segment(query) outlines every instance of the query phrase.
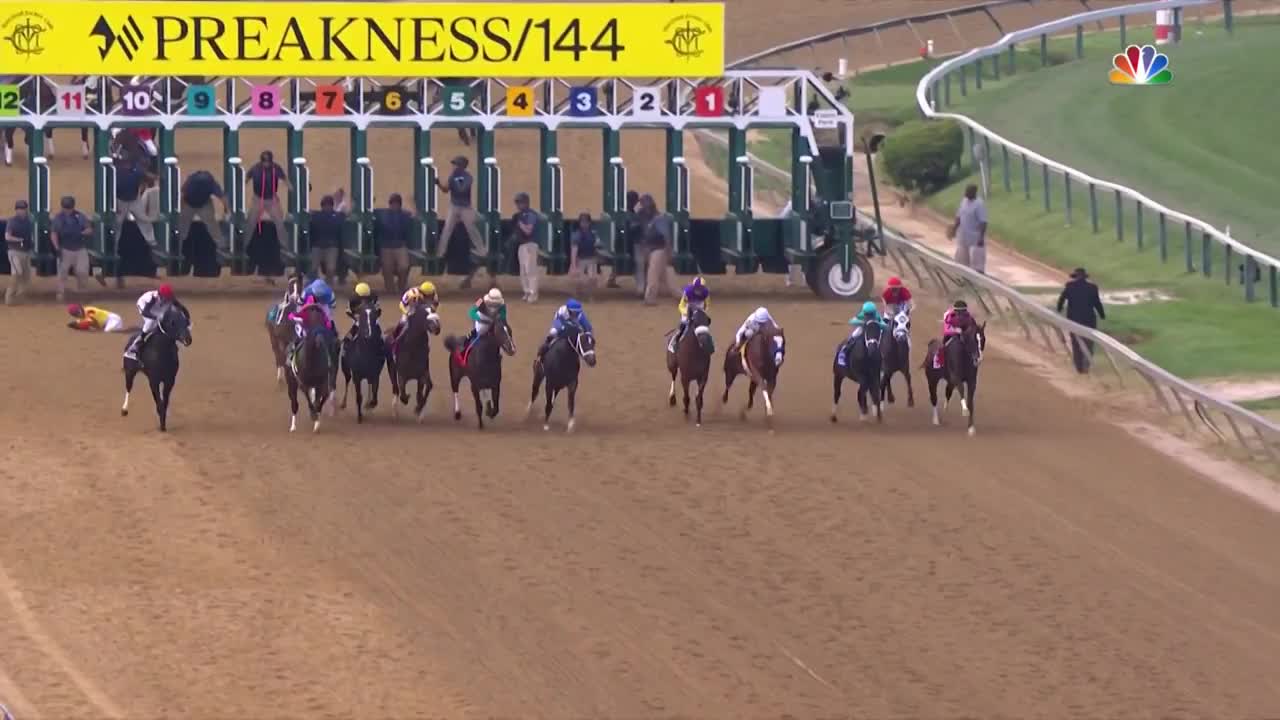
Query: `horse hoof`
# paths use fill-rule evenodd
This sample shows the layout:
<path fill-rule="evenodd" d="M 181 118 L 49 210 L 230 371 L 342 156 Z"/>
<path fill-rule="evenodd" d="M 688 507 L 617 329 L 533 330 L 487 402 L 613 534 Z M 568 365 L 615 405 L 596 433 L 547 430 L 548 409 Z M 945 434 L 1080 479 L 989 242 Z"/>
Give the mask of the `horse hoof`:
<path fill-rule="evenodd" d="M 969 427 L 967 431 L 968 435 L 971 436 L 975 436 L 976 434 L 976 427 Z"/>
<path fill-rule="evenodd" d="M 291 421 L 289 431 L 292 433 L 296 431 L 296 419 L 291 419 Z"/>
<path fill-rule="evenodd" d="M 543 427 L 544 432 L 550 430 L 551 426 L 548 424 L 544 424 Z"/>
<path fill-rule="evenodd" d="M 700 422 L 696 422 L 694 426 L 698 428 L 702 427 L 702 423 Z"/>
<path fill-rule="evenodd" d="M 907 403 L 907 407 L 911 408 L 915 407 L 915 403 L 913 399 L 908 399 Z"/>
<path fill-rule="evenodd" d="M 576 423 L 576 419 L 569 419 L 566 429 L 566 433 L 572 433 L 575 431 Z"/>
<path fill-rule="evenodd" d="M 677 403 L 676 397 L 674 395 L 670 395 L 672 396 L 669 396 L 669 406 L 671 407 L 675 407 Z"/>
<path fill-rule="evenodd" d="M 121 409 L 120 413 L 122 417 L 127 417 L 129 413 L 130 412 L 126 409 Z"/>
<path fill-rule="evenodd" d="M 832 414 L 830 417 L 830 422 L 834 424 L 838 422 L 838 418 L 836 414 Z"/>
<path fill-rule="evenodd" d="M 940 426 L 941 424 L 940 420 L 937 416 L 936 414 L 935 414 L 932 419 L 931 424 L 935 426 Z"/>
<path fill-rule="evenodd" d="M 462 413 L 459 411 L 455 411 L 455 412 L 453 416 L 455 420 L 456 421 L 460 421 L 462 418 Z"/>
<path fill-rule="evenodd" d="M 321 423 L 319 420 L 317 420 L 313 422 L 313 433 L 317 433 L 320 429 Z"/>
<path fill-rule="evenodd" d="M 417 414 L 417 423 L 422 424 L 425 422 L 427 415 L 425 408 L 423 411 Z"/>

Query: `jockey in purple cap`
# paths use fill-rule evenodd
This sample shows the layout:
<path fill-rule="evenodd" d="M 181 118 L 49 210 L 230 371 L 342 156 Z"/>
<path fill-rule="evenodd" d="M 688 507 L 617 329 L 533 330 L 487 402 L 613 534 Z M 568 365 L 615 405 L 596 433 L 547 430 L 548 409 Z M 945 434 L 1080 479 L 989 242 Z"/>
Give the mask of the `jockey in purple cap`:
<path fill-rule="evenodd" d="M 696 308 L 705 312 L 709 309 L 709 291 L 701 276 L 696 276 L 692 282 L 683 288 L 678 307 L 680 318 L 679 327 L 673 335 L 668 348 L 669 352 L 674 352 L 688 325 L 690 312 Z"/>

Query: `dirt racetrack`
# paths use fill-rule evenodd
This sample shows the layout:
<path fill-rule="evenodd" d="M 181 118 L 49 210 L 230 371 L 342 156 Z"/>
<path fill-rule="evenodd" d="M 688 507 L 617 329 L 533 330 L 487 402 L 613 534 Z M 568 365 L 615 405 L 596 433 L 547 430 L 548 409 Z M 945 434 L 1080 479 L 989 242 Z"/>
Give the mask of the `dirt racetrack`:
<path fill-rule="evenodd" d="M 767 302 L 789 333 L 775 435 L 767 434 L 759 408 L 745 424 L 735 417 L 743 388 L 697 432 L 666 406 L 661 339 L 675 312 L 619 300 L 592 304 L 602 364 L 585 375 L 577 435 L 522 424 L 531 353 L 555 306 L 512 306 L 520 354 L 508 363 L 502 415 L 486 433 L 448 419 L 448 391 L 433 393 L 428 423 L 392 422 L 387 405 L 363 428 L 350 413 L 326 420 L 319 435 L 287 433 L 288 401 L 277 391 L 261 324 L 268 296 L 231 299 L 189 291 L 196 343 L 185 351 L 168 435 L 159 435 L 147 392 L 135 393 L 131 417 L 119 418 L 121 338 L 73 334 L 49 305 L 9 309 L 1 346 L 6 402 L 0 429 L 7 439 L 0 548 L 0 699 L 26 718 L 177 717 L 839 717 L 1258 717 L 1280 711 L 1280 686 L 1269 664 L 1280 652 L 1280 575 L 1273 560 L 1280 531 L 1272 516 L 1138 444 L 1001 356 L 994 346 L 984 367 L 977 438 L 965 437 L 955 407 L 945 428 L 931 428 L 925 407 L 892 409 L 884 426 L 859 425 L 848 395 L 841 425 L 829 423 L 831 349 L 844 331 L 845 308 L 775 291 Z M 713 311 L 720 345 L 755 303 L 723 296 L 725 286 L 762 288 L 763 279 L 721 281 Z M 465 297 L 445 300 L 446 332 L 463 329 Z M 437 345 L 434 377 L 445 378 Z"/>
<path fill-rule="evenodd" d="M 260 320 L 271 298 L 242 288 L 233 297 L 205 292 L 203 283 L 177 281 L 195 314 L 195 344 L 184 352 L 168 436 L 157 433 L 149 394 L 139 385 L 127 420 L 119 417 L 121 337 L 95 337 L 67 331 L 60 308 L 44 303 L 1 310 L 5 448 L 0 526 L 0 699 L 18 719 L 347 717 L 734 718 L 1034 718 L 1260 717 L 1280 715 L 1280 573 L 1273 558 L 1280 532 L 1273 516 L 1140 444 L 993 349 L 984 364 L 977 438 L 967 438 L 954 409 L 943 429 L 929 426 L 922 378 L 915 409 L 893 408 L 883 428 L 859 423 L 847 388 L 841 425 L 830 425 L 830 357 L 850 308 L 816 303 L 768 278 L 712 279 L 718 344 L 762 298 L 789 330 L 775 435 L 765 431 L 761 407 L 745 424 L 735 417 L 744 388 L 697 432 L 666 406 L 661 337 L 676 317 L 672 308 L 642 309 L 615 296 L 589 305 L 601 342 L 601 367 L 585 372 L 577 435 L 564 435 L 562 407 L 552 434 L 522 423 L 532 350 L 554 311 L 555 292 L 538 305 L 511 307 L 521 353 L 508 363 L 502 417 L 484 434 L 448 418 L 448 389 L 437 386 L 428 423 L 392 422 L 387 401 L 368 426 L 356 427 L 352 411 L 326 420 L 320 435 L 288 434 L 288 400 L 277 390 Z M 803 34 L 938 7 L 933 0 L 846 3 L 813 0 L 789 17 L 776 17 L 763 0 L 734 0 L 732 56 Z M 344 173 L 345 136 L 321 131 L 307 136 L 318 196 L 326 173 Z M 59 175 L 59 163 L 81 167 L 71 131 L 60 130 L 53 191 L 88 193 L 88 173 Z M 499 150 L 513 177 L 530 176 L 537 147 L 504 134 Z M 406 167 L 407 137 L 371 140 L 378 167 Z M 178 137 L 185 173 L 216 157 L 192 131 Z M 577 143 L 562 137 L 566 165 L 598 166 L 599 138 Z M 95 290 L 91 299 L 131 318 L 132 294 Z M 466 295 L 445 297 L 446 332 L 463 330 Z M 19 167 L 0 170 L 0 200 L 7 204 L 24 186 Z M 642 135 L 627 134 L 640 185 L 651 157 Z M 936 297 L 920 311 L 916 345 L 935 330 Z M 380 169 L 377 195 L 407 188 L 408 179 Z M 1043 3 L 1038 18 L 1075 12 L 1077 2 Z M 594 198 L 570 184 L 567 210 Z M 436 344 L 432 374 L 444 383 L 443 354 Z M 714 408 L 723 380 L 716 376 L 707 399 Z M 441 131 L 436 157 L 455 152 Z"/>

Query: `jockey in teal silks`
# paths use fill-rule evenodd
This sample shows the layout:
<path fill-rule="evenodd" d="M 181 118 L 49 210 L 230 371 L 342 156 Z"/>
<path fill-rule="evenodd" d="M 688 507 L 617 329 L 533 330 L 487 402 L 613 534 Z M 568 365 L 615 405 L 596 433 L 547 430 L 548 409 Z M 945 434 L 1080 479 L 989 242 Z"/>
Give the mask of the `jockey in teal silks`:
<path fill-rule="evenodd" d="M 886 329 L 887 325 L 881 315 L 875 301 L 866 301 L 856 315 L 847 322 L 853 328 L 847 340 L 841 344 L 837 356 L 839 364 L 843 366 L 848 356 L 848 352 L 857 338 L 861 336 L 866 326 L 873 323 L 880 325 L 881 329 Z"/>

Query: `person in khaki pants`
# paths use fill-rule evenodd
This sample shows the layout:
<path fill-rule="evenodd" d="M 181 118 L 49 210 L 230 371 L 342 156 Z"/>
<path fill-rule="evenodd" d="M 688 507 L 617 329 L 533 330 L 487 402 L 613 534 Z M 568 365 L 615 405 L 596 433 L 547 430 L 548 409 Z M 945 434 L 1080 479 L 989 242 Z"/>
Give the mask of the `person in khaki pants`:
<path fill-rule="evenodd" d="M 85 279 L 90 275 L 90 260 L 85 241 L 93 234 L 93 227 L 90 219 L 75 209 L 75 201 L 73 197 L 67 196 L 62 198 L 60 205 L 61 210 L 51 223 L 51 241 L 54 249 L 58 256 L 57 283 L 57 299 L 62 302 L 65 298 L 66 280 L 68 273 L 75 274 L 78 291 L 83 292 Z"/>
<path fill-rule="evenodd" d="M 655 305 L 659 294 L 670 295 L 672 290 L 674 272 L 671 268 L 671 252 L 674 242 L 674 219 L 668 214 L 660 213 L 652 196 L 647 194 L 641 198 L 638 216 L 645 226 L 642 242 L 637 244 L 642 246 L 642 255 L 645 259 L 644 304 Z"/>
<path fill-rule="evenodd" d="M 524 301 L 532 303 L 538 300 L 539 272 L 538 257 L 539 246 L 536 236 L 536 228 L 539 218 L 539 214 L 530 208 L 530 196 L 522 191 L 515 196 L 514 201 L 517 209 L 512 218 L 513 226 L 511 241 L 516 248 L 519 265 L 519 271 Z"/>
<path fill-rule="evenodd" d="M 34 228 L 26 200 L 18 200 L 15 204 L 15 214 L 5 224 L 5 237 L 7 253 L 10 265 L 11 281 L 5 293 L 5 305 L 11 305 L 30 288 L 31 276 L 31 264 L 30 255 L 34 248 Z"/>
<path fill-rule="evenodd" d="M 208 234 L 218 250 L 226 252 L 229 248 L 216 217 L 213 204 L 213 198 L 218 198 L 226 218 L 232 218 L 231 209 L 225 198 L 224 191 L 212 174 L 205 170 L 198 170 L 187 177 L 181 188 L 181 206 L 179 216 L 179 245 L 185 240 L 195 219 L 199 217 Z"/>
<path fill-rule="evenodd" d="M 392 193 L 388 199 L 388 207 L 375 211 L 374 238 L 378 244 L 380 263 L 386 291 L 396 297 L 400 296 L 408 287 L 409 263 L 408 247 L 414 227 L 415 213 L 404 210 L 402 196 L 398 193 Z"/>
<path fill-rule="evenodd" d="M 472 204 L 471 191 L 474 183 L 472 175 L 467 171 L 468 159 L 462 156 L 456 156 L 452 161 L 453 169 L 447 179 L 437 179 L 438 186 L 449 194 L 450 206 L 434 251 L 437 257 L 444 257 L 449 242 L 458 224 L 463 226 L 471 242 L 471 255 L 484 259 L 489 253 L 485 238 L 478 228 L 479 217 Z M 460 287 L 465 288 L 470 287 L 475 271 L 474 267 L 471 272 L 462 282 Z"/>
<path fill-rule="evenodd" d="M 252 167 L 246 174 L 245 183 L 251 189 L 245 222 L 245 238 L 251 238 L 265 215 L 274 224 L 276 229 L 278 242 L 285 248 L 287 241 L 287 236 L 284 222 L 285 214 L 282 193 L 292 190 L 284 169 L 273 161 L 273 153 L 265 149 L 260 156 L 260 162 Z M 308 188 L 301 188 L 298 192 L 306 192 Z"/>

